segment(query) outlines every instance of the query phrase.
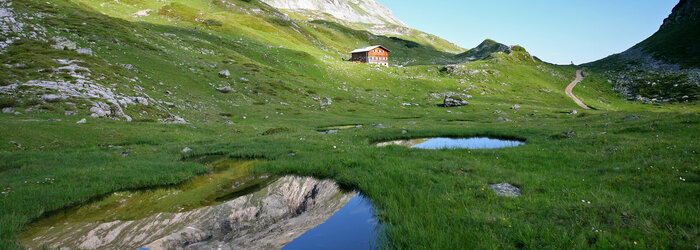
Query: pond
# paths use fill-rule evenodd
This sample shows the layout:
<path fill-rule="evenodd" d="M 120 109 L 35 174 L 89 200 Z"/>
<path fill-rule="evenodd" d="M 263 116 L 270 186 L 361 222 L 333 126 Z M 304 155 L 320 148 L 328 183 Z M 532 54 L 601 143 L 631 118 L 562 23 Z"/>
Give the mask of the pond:
<path fill-rule="evenodd" d="M 180 186 L 130 192 L 116 192 L 100 200 L 59 212 L 30 224 L 28 229 L 19 235 L 20 242 L 28 249 L 58 248 L 105 249 L 174 249 L 263 249 L 288 247 L 294 249 L 321 247 L 326 248 L 344 247 L 351 242 L 359 246 L 370 246 L 376 237 L 377 220 L 372 213 L 372 207 L 368 200 L 354 192 L 345 192 L 334 181 L 295 176 L 275 177 L 250 175 L 249 170 L 260 161 L 234 161 L 227 159 L 211 164 L 215 171 L 207 175 L 199 176 Z"/>
<path fill-rule="evenodd" d="M 514 147 L 525 145 L 525 142 L 512 140 L 506 140 L 483 137 L 476 137 L 472 138 L 426 138 L 402 140 L 383 142 L 377 144 L 378 147 L 384 147 L 392 145 L 407 146 L 405 147 L 424 149 L 492 149 Z"/>

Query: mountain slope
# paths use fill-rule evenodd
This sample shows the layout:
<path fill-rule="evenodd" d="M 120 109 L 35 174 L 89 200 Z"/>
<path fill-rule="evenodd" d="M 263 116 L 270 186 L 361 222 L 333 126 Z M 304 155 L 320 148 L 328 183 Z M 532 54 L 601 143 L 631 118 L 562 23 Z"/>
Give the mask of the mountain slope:
<path fill-rule="evenodd" d="M 510 47 L 490 39 L 486 39 L 480 44 L 478 46 L 463 53 L 461 53 L 455 56 L 460 62 L 463 62 L 477 60 L 485 58 L 489 56 L 493 53 L 497 53 L 502 52 L 510 53 L 511 50 Z"/>
<path fill-rule="evenodd" d="M 696 45 L 700 43 L 700 0 L 681 0 L 678 5 L 674 7 L 669 17 L 665 19 L 661 27 L 655 34 L 624 52 L 610 56 L 595 62 L 583 65 L 599 72 L 605 72 L 611 80 L 614 88 L 628 96 L 630 100 L 638 100 L 645 103 L 679 101 L 690 101 L 698 99 L 700 92 L 700 47 Z"/>

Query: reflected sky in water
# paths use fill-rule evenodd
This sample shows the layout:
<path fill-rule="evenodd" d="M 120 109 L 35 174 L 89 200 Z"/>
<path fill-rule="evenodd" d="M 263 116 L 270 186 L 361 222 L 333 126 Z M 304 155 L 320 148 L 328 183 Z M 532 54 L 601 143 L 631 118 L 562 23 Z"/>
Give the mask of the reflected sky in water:
<path fill-rule="evenodd" d="M 322 224 L 308 231 L 282 248 L 286 250 L 307 249 L 373 249 L 377 242 L 377 235 L 378 221 L 372 212 L 372 205 L 365 197 L 358 195 L 352 199 L 342 208 Z"/>
<path fill-rule="evenodd" d="M 481 137 L 479 138 L 458 139 L 448 138 L 434 138 L 413 146 L 411 148 L 430 149 L 456 149 L 460 148 L 471 149 L 491 149 L 511 147 L 515 147 L 520 146 L 525 144 L 524 142 L 495 139 Z"/>

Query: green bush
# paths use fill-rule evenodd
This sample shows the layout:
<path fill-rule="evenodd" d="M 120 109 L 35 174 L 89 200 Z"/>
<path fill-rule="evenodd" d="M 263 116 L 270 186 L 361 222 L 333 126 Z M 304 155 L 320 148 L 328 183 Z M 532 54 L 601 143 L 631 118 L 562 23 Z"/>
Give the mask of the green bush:
<path fill-rule="evenodd" d="M 17 105 L 16 101 L 13 98 L 9 97 L 0 97 L 0 108 L 12 107 L 16 107 Z"/>
<path fill-rule="evenodd" d="M 264 132 L 263 131 L 263 135 L 269 135 L 281 133 L 290 132 L 292 131 L 292 129 L 287 127 L 279 127 L 277 128 L 269 129 Z"/>
<path fill-rule="evenodd" d="M 222 26 L 223 24 L 223 23 L 217 20 L 213 19 L 207 19 L 203 21 L 204 24 L 208 26 Z"/>

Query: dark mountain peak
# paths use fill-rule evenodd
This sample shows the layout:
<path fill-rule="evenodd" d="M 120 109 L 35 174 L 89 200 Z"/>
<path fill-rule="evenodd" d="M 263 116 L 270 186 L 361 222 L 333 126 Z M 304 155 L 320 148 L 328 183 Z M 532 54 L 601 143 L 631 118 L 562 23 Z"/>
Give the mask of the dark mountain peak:
<path fill-rule="evenodd" d="M 673 8 L 672 12 L 669 17 L 665 19 L 660 29 L 661 30 L 669 29 L 682 24 L 687 23 L 697 23 L 700 19 L 700 0 L 681 0 L 678 5 Z"/>

